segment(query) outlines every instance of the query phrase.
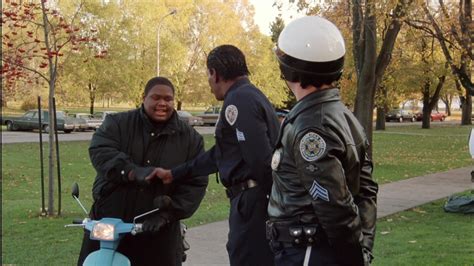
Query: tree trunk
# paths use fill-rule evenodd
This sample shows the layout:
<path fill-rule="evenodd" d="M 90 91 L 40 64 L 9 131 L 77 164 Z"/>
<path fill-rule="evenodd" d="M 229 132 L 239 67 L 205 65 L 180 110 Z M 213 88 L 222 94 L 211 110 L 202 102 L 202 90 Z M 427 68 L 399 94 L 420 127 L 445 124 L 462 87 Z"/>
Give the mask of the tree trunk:
<path fill-rule="evenodd" d="M 447 116 L 451 116 L 452 115 L 451 112 L 451 108 L 452 96 L 448 94 L 446 94 L 445 97 L 441 97 L 441 99 L 445 105 L 445 112 Z"/>
<path fill-rule="evenodd" d="M 49 86 L 49 104 L 48 108 L 49 118 L 49 128 L 48 137 L 49 141 L 48 168 L 48 176 L 49 180 L 48 185 L 48 215 L 50 216 L 54 215 L 54 196 L 55 162 L 54 150 L 55 144 L 54 132 L 55 124 L 55 114 L 53 110 L 53 100 L 55 89 L 54 79 L 51 79 Z"/>
<path fill-rule="evenodd" d="M 182 106 L 182 101 L 178 100 L 177 103 L 177 110 L 181 110 Z"/>
<path fill-rule="evenodd" d="M 431 112 L 430 101 L 430 87 L 431 83 L 430 83 L 429 79 L 426 79 L 423 88 L 423 96 L 422 123 L 422 128 L 425 129 L 429 129 L 431 120 L 430 117 Z"/>
<path fill-rule="evenodd" d="M 357 92 L 354 107 L 354 113 L 365 130 L 370 144 L 369 151 L 368 151 L 370 158 L 372 153 L 372 145 L 373 117 L 374 101 L 376 86 L 375 76 L 376 64 L 376 20 L 375 13 L 373 9 L 374 3 L 370 1 L 366 2 L 365 20 L 362 17 L 363 23 L 359 21 L 353 24 L 360 24 L 363 29 L 363 39 L 362 37 L 363 49 L 359 46 L 359 55 L 363 55 L 362 65 L 358 79 L 357 86 Z"/>
<path fill-rule="evenodd" d="M 91 84 L 93 83 L 89 83 L 88 85 L 90 94 L 89 93 L 90 101 L 90 114 L 93 114 L 94 113 L 94 109 L 95 97 L 96 97 L 95 93 L 95 89 L 93 85 Z"/>
<path fill-rule="evenodd" d="M 383 107 L 378 106 L 376 110 L 377 112 L 376 122 L 376 126 L 375 130 L 385 130 L 385 108 Z"/>
<path fill-rule="evenodd" d="M 472 123 L 472 97 L 467 89 L 465 92 L 465 97 L 461 97 L 464 99 L 461 102 L 462 117 L 461 121 L 461 125 L 471 125 Z"/>
<path fill-rule="evenodd" d="M 54 132 L 55 124 L 55 115 L 56 115 L 53 111 L 53 100 L 55 93 L 55 85 L 57 73 L 57 56 L 54 64 L 51 56 L 48 57 L 49 69 L 49 93 L 48 97 L 49 103 L 48 109 L 49 115 L 49 135 L 48 176 L 49 180 L 48 185 L 48 215 L 54 215 L 54 184 L 55 154 L 54 150 L 55 144 Z M 49 30 L 50 24 L 48 20 L 46 12 L 45 1 L 41 1 L 42 19 L 43 19 L 42 26 L 44 30 L 45 45 L 47 49 L 48 54 L 52 53 L 51 52 L 51 44 L 49 43 L 50 29 Z"/>
<path fill-rule="evenodd" d="M 357 70 L 358 76 L 357 90 L 354 113 L 366 131 L 370 145 L 368 153 L 370 158 L 372 155 L 373 116 L 375 92 L 379 84 L 390 61 L 395 42 L 401 27 L 402 23 L 400 18 L 404 16 L 406 7 L 411 4 L 412 0 L 400 0 L 393 12 L 393 16 L 382 43 L 381 49 L 379 55 L 376 54 L 377 46 L 375 7 L 375 1 L 367 0 L 365 4 L 365 17 L 353 16 L 353 35 L 358 33 L 354 30 L 363 28 L 363 34 L 358 38 L 354 40 L 354 58 L 363 58 L 363 62 L 361 68 Z M 362 14 L 360 0 L 353 0 L 353 13 Z M 356 67 L 361 63 L 356 61 Z"/>

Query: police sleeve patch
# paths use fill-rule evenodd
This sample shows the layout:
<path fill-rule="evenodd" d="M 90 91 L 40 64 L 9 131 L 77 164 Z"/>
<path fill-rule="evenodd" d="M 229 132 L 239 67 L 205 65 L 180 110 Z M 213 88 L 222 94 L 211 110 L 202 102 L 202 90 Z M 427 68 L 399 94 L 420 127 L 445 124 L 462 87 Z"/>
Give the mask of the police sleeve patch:
<path fill-rule="evenodd" d="M 323 200 L 329 202 L 329 194 L 327 190 L 323 187 L 316 181 L 313 181 L 313 183 L 309 191 L 310 193 L 310 194 L 314 200 L 317 200 L 318 198 Z"/>
<path fill-rule="evenodd" d="M 247 140 L 245 138 L 245 136 L 243 132 L 238 130 L 239 129 L 236 129 L 236 132 L 237 140 L 240 142 Z"/>
<path fill-rule="evenodd" d="M 226 108 L 225 113 L 225 117 L 228 123 L 232 126 L 236 122 L 238 115 L 238 110 L 236 106 L 234 105 L 228 105 Z"/>
<path fill-rule="evenodd" d="M 310 132 L 306 134 L 305 134 L 301 140 L 300 143 L 299 147 L 301 155 L 306 161 L 311 162 L 316 160 L 320 158 L 324 153 L 326 149 L 326 143 L 322 137 L 316 133 L 314 132 Z"/>

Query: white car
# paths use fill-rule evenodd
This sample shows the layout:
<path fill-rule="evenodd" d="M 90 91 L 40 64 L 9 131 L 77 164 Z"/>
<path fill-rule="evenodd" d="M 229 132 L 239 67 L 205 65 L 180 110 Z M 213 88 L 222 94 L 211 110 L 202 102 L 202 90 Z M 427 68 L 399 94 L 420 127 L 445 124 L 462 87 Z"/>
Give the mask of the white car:
<path fill-rule="evenodd" d="M 180 111 L 182 110 L 178 111 L 177 112 L 180 119 L 186 122 L 191 126 L 200 126 L 204 125 L 204 123 L 203 118 L 195 116 L 186 111 Z"/>
<path fill-rule="evenodd" d="M 92 130 L 96 130 L 102 124 L 103 120 L 104 119 L 94 117 L 90 114 L 84 113 L 78 113 L 74 114 L 70 114 L 70 116 L 81 119 L 85 120 L 86 126 L 87 124 L 87 129 Z"/>

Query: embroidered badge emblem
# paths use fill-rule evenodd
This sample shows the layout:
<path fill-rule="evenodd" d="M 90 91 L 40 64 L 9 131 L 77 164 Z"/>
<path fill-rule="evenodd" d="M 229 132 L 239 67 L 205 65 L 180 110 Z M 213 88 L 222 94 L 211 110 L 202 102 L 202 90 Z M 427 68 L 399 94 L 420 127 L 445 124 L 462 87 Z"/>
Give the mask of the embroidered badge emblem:
<path fill-rule="evenodd" d="M 321 136 L 314 132 L 310 132 L 306 134 L 305 134 L 301 140 L 300 143 L 300 152 L 302 156 L 306 161 L 310 162 L 314 161 L 318 159 L 322 156 L 325 151 L 326 147 L 326 144 L 324 140 Z"/>
<path fill-rule="evenodd" d="M 271 166 L 272 170 L 276 171 L 278 168 L 281 158 L 281 154 L 280 150 L 276 150 L 273 155 L 272 157 Z"/>
<path fill-rule="evenodd" d="M 226 107 L 225 113 L 225 117 L 227 121 L 231 126 L 236 122 L 238 115 L 238 110 L 236 106 L 234 105 L 230 105 Z"/>

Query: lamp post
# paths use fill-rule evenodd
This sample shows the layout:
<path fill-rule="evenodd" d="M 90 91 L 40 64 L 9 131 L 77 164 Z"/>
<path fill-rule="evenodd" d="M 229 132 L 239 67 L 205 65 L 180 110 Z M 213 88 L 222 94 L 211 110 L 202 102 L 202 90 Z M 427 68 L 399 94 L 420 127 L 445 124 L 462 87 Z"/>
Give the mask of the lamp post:
<path fill-rule="evenodd" d="M 173 15 L 177 13 L 177 11 L 176 9 L 172 9 L 169 13 L 166 14 L 162 17 L 161 18 L 158 24 L 157 35 L 157 64 L 156 71 L 158 77 L 160 74 L 160 31 L 163 20 L 167 17 Z"/>

